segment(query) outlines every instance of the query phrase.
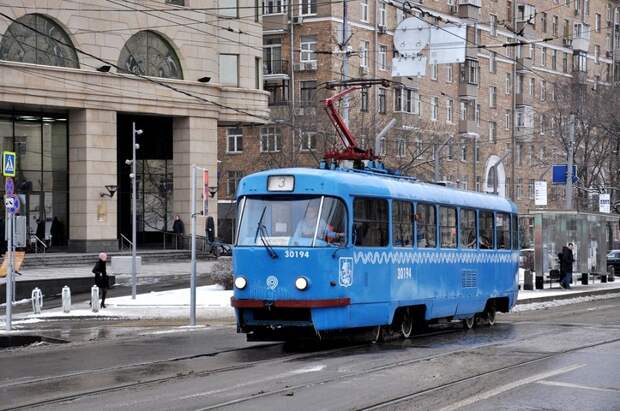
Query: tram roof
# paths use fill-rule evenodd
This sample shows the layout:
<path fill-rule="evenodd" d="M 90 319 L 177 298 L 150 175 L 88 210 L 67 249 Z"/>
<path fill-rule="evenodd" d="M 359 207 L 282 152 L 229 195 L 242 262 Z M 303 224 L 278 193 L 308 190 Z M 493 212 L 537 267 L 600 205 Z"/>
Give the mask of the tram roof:
<path fill-rule="evenodd" d="M 407 177 L 346 169 L 281 168 L 259 172 L 246 176 L 241 180 L 237 195 L 290 194 L 292 193 L 275 193 L 267 191 L 267 177 L 275 175 L 290 175 L 295 176 L 295 189 L 293 194 L 316 195 L 331 195 L 344 197 L 349 195 L 362 196 L 375 196 L 389 198 L 421 201 L 476 208 L 490 209 L 508 212 L 517 212 L 516 205 L 505 198 L 495 195 L 468 191 L 446 187 L 430 183 L 419 182 Z"/>

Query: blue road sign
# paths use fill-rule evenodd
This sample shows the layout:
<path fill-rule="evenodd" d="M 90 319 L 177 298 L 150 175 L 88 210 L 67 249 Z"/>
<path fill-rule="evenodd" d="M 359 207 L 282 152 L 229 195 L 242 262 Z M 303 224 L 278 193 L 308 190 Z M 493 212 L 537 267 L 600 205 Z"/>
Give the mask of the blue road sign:
<path fill-rule="evenodd" d="M 16 153 L 8 151 L 3 151 L 3 175 L 13 177 L 15 176 L 16 164 Z"/>
<path fill-rule="evenodd" d="M 568 165 L 566 164 L 553 164 L 552 167 L 552 184 L 566 184 L 567 177 Z M 579 180 L 577 176 L 577 170 L 576 165 L 573 165 L 572 181 L 575 183 Z"/>
<path fill-rule="evenodd" d="M 20 202 L 19 197 L 13 194 L 11 195 L 6 195 L 5 198 L 5 207 L 8 213 L 10 214 L 14 214 L 19 211 L 20 206 Z"/>
<path fill-rule="evenodd" d="M 5 193 L 6 195 L 10 195 L 14 194 L 14 182 L 13 178 L 9 177 L 6 178 L 5 187 Z"/>

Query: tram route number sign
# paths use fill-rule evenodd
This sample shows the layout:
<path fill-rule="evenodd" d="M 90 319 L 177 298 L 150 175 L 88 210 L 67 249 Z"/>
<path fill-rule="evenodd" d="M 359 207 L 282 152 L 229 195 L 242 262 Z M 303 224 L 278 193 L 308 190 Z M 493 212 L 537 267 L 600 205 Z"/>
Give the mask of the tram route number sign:
<path fill-rule="evenodd" d="M 16 153 L 8 151 L 3 151 L 3 175 L 7 177 L 14 177 L 16 169 Z"/>

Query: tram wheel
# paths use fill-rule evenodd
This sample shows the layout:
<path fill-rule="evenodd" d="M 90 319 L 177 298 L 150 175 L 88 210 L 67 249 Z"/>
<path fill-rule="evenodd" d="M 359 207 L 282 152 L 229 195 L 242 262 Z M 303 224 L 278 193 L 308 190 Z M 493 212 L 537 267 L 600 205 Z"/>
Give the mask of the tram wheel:
<path fill-rule="evenodd" d="M 472 316 L 463 320 L 463 326 L 465 330 L 469 330 L 474 328 L 476 323 L 476 315 Z"/>
<path fill-rule="evenodd" d="M 371 341 L 373 344 L 376 343 L 381 342 L 382 338 L 382 328 L 381 326 L 377 326 L 371 329 Z"/>
<path fill-rule="evenodd" d="M 409 310 L 405 310 L 405 311 L 402 316 L 402 318 L 400 324 L 400 333 L 402 337 L 406 339 L 411 337 L 413 330 L 413 318 Z"/>
<path fill-rule="evenodd" d="M 494 308 L 490 308 L 486 313 L 486 316 L 489 326 L 494 326 L 496 321 L 496 311 Z"/>

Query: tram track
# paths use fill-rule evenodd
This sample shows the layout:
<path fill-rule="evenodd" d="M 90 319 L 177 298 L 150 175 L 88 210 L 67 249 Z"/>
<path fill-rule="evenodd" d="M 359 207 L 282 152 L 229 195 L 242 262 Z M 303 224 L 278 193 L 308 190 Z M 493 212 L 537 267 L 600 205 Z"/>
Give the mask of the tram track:
<path fill-rule="evenodd" d="M 489 343 L 463 349 L 455 350 L 414 359 L 389 363 L 359 371 L 336 376 L 308 383 L 287 386 L 283 388 L 269 391 L 265 391 L 232 400 L 197 408 L 200 411 L 219 409 L 237 405 L 258 399 L 265 398 L 285 393 L 289 395 L 295 395 L 295 391 L 315 387 L 320 385 L 334 383 L 361 377 L 395 368 L 408 366 L 458 354 L 490 347 L 504 345 L 506 341 Z M 508 370 L 515 369 L 581 350 L 618 342 L 620 338 L 615 338 L 591 344 L 542 355 L 537 358 L 498 368 L 449 382 L 427 389 L 417 391 L 385 401 L 378 402 L 368 406 L 359 408 L 361 410 L 374 410 L 398 404 L 428 393 L 432 393 L 441 389 L 457 385 L 461 383 L 500 373 Z M 511 340 L 510 343 L 520 342 L 532 337 L 528 336 L 527 338 Z M 539 335 L 549 335 L 553 333 L 539 333 Z M 539 355 L 541 353 L 529 353 Z"/>

